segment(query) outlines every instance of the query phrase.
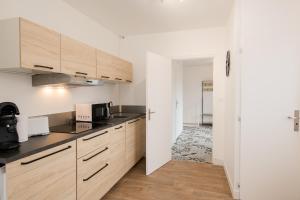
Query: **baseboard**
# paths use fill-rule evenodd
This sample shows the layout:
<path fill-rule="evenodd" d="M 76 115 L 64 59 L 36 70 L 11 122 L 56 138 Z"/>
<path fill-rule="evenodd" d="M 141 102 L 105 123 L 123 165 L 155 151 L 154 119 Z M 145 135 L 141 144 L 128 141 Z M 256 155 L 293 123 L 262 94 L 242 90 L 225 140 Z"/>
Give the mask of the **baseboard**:
<path fill-rule="evenodd" d="M 239 191 L 235 189 L 234 184 L 230 178 L 227 168 L 226 163 L 224 166 L 224 169 L 228 182 L 231 192 L 232 196 L 234 200 L 239 200 Z"/>
<path fill-rule="evenodd" d="M 224 166 L 224 161 L 220 159 L 216 158 L 213 158 L 212 164 L 213 163 L 215 165 Z"/>

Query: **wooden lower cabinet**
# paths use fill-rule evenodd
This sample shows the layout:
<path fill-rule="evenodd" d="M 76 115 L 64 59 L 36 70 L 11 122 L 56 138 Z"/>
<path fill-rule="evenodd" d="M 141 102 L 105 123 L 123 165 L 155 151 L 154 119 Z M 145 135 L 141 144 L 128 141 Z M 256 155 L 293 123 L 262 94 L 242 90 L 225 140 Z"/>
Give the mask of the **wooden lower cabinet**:
<path fill-rule="evenodd" d="M 125 144 L 126 128 L 125 130 L 126 125 L 125 123 L 115 127 L 111 135 L 111 163 L 112 179 L 111 181 L 113 185 L 118 182 L 118 181 L 126 172 L 125 165 L 126 167 L 126 153 L 125 148 L 126 142 Z"/>
<path fill-rule="evenodd" d="M 8 200 L 83 200 L 100 200 L 125 174 L 129 170 L 144 156 L 145 150 L 145 118 L 138 118 L 127 122 L 86 136 L 73 141 L 30 156 L 13 162 L 6 165 L 7 179 L 7 186 Z"/>
<path fill-rule="evenodd" d="M 60 200 L 76 200 L 76 142 L 74 141 L 36 154 L 13 162 L 6 165 L 7 181 L 7 186 L 8 200 L 53 200 L 51 199 Z"/>
<path fill-rule="evenodd" d="M 111 169 L 110 154 L 111 150 L 110 147 L 105 147 L 96 150 L 81 158 L 77 162 L 77 200 L 98 200 L 108 192 L 112 185 L 110 184 L 111 180 L 111 172 L 110 167 Z"/>
<path fill-rule="evenodd" d="M 145 129 L 145 119 L 141 118 L 139 118 L 126 122 L 126 171 L 130 170 L 144 155 L 145 151 L 145 132 L 144 127 Z"/>

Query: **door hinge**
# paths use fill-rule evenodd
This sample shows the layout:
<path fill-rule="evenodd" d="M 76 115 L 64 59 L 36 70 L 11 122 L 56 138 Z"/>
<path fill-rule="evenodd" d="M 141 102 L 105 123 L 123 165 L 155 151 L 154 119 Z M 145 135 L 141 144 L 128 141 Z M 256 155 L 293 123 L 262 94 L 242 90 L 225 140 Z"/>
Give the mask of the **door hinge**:
<path fill-rule="evenodd" d="M 238 122 L 241 122 L 241 117 L 238 117 Z"/>
<path fill-rule="evenodd" d="M 237 186 L 238 189 L 240 189 L 240 183 L 238 183 Z"/>

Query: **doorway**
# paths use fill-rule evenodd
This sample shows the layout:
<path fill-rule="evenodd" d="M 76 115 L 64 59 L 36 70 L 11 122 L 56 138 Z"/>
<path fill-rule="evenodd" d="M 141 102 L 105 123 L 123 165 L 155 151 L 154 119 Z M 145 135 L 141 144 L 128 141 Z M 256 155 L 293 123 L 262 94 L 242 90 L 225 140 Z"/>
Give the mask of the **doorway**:
<path fill-rule="evenodd" d="M 191 59 L 173 60 L 172 63 L 173 109 L 173 120 L 172 151 L 172 160 L 181 160 L 197 162 L 212 163 L 213 135 L 212 131 L 213 121 L 213 58 L 193 58 Z"/>

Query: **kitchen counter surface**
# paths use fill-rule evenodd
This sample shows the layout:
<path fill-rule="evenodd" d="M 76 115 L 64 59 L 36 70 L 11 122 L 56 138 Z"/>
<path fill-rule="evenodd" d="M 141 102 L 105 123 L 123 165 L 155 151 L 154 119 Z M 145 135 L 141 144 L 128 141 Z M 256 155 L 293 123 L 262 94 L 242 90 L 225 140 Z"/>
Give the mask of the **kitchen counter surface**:
<path fill-rule="evenodd" d="M 137 114 L 139 113 L 120 113 L 114 115 L 126 116 L 123 118 L 113 118 L 108 120 L 102 121 L 109 124 L 100 128 L 94 129 L 77 134 L 59 133 L 51 133 L 45 136 L 40 136 L 30 137 L 28 141 L 21 143 L 19 148 L 14 150 L 6 151 L 0 151 L 0 166 L 34 154 L 38 153 L 51 148 L 64 144 L 82 137 L 86 136 L 95 132 L 103 130 L 123 123 L 140 117 L 145 116 L 145 113 Z"/>

